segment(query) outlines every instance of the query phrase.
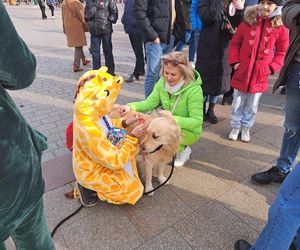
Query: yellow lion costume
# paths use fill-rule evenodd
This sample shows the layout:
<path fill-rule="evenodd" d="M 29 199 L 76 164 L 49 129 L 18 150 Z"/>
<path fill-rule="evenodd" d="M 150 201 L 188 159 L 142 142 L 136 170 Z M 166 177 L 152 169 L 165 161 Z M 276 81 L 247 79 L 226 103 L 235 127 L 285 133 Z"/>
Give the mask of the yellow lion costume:
<path fill-rule="evenodd" d="M 125 204 L 123 203 L 135 204 L 141 197 L 143 193 L 143 186 L 138 176 L 137 168 L 135 158 L 138 153 L 139 147 L 138 140 L 134 137 L 126 135 L 123 143 L 118 147 L 113 145 L 107 138 L 108 129 L 106 125 L 103 121 L 104 116 L 112 127 L 122 128 L 122 119 L 110 119 L 108 115 L 112 109 L 117 97 L 123 82 L 123 78 L 116 76 L 112 76 L 106 72 L 107 68 L 103 67 L 98 70 L 92 70 L 84 74 L 80 79 L 81 80 L 91 75 L 96 75 L 96 77 L 86 82 L 82 87 L 76 99 L 75 103 L 73 123 L 73 168 L 76 180 L 79 184 L 88 189 L 96 191 L 100 200 L 116 204 Z"/>

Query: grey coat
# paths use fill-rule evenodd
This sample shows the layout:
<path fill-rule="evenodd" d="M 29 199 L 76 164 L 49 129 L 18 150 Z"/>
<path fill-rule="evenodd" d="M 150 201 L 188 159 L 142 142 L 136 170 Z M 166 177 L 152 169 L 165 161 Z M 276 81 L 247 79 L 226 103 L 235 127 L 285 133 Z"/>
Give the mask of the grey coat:
<path fill-rule="evenodd" d="M 288 68 L 291 63 L 295 57 L 300 55 L 300 4 L 300 0 L 288 0 L 284 6 L 282 10 L 282 19 L 285 26 L 290 29 L 291 33 L 290 34 L 290 45 L 285 58 L 285 62 L 275 83 L 273 87 L 273 92 L 275 92 L 280 86 L 285 85 L 286 78 L 288 73 Z"/>

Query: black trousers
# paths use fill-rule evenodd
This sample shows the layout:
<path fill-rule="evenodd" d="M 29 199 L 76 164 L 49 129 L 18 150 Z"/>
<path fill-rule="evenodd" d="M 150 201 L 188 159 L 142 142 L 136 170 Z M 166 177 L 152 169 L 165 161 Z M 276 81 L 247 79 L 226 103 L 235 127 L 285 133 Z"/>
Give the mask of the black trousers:
<path fill-rule="evenodd" d="M 45 1 L 43 0 L 39 0 L 38 3 L 42 14 L 42 18 L 47 18 L 45 11 Z"/>
<path fill-rule="evenodd" d="M 145 65 L 143 48 L 144 44 L 143 41 L 142 34 L 129 34 L 130 42 L 136 58 L 135 68 L 133 74 L 136 75 L 143 75 L 145 72 L 145 68 L 144 70 Z"/>

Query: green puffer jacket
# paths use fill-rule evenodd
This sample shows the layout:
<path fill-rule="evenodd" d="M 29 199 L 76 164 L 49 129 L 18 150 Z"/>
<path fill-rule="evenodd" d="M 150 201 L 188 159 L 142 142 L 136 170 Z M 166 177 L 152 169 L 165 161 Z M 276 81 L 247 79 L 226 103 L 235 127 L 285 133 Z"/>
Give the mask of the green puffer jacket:
<path fill-rule="evenodd" d="M 169 94 L 165 89 L 165 81 L 163 77 L 161 77 L 155 86 L 152 92 L 146 100 L 139 102 L 135 102 L 127 104 L 133 111 L 144 112 L 152 111 L 154 109 L 158 108 L 161 103 L 164 110 L 172 111 L 175 101 L 180 94 L 180 98 L 173 113 L 173 117 L 182 130 L 184 144 L 187 145 L 194 143 L 200 138 L 202 132 L 203 114 L 203 97 L 201 85 L 202 83 L 201 78 L 198 72 L 194 71 L 195 76 L 195 80 L 181 88 L 179 91 L 170 96 Z"/>
<path fill-rule="evenodd" d="M 44 192 L 44 182 L 42 178 L 40 158 L 42 151 L 47 148 L 46 139 L 45 137 L 30 127 L 5 89 L 15 90 L 24 88 L 32 84 L 35 77 L 36 61 L 34 56 L 30 51 L 22 39 L 18 35 L 6 11 L 2 1 L 0 1 L 0 96 L 0 189 L 0 243 L 6 239 L 15 228 L 27 215 L 31 213 L 37 204 L 41 199 Z"/>

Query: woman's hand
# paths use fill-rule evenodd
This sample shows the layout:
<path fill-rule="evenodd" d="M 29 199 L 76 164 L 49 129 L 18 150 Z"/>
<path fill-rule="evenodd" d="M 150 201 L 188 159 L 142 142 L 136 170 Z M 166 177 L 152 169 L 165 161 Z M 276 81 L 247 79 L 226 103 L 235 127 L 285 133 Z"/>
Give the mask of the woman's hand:
<path fill-rule="evenodd" d="M 234 64 L 233 69 L 234 67 L 235 72 L 237 70 L 240 64 L 241 63 L 238 63 Z"/>
<path fill-rule="evenodd" d="M 120 116 L 122 117 L 127 114 L 130 110 L 130 107 L 125 105 L 120 105 L 119 112 Z"/>
<path fill-rule="evenodd" d="M 241 10 L 244 9 L 245 0 L 232 0 L 232 2 L 237 10 Z"/>
<path fill-rule="evenodd" d="M 173 118 L 172 113 L 170 111 L 164 110 L 163 110 L 159 111 L 159 113 L 160 115 L 168 117 Z"/>
<path fill-rule="evenodd" d="M 145 132 L 145 126 L 143 123 L 137 126 L 132 130 L 130 135 L 135 137 L 138 138 L 142 136 Z"/>

